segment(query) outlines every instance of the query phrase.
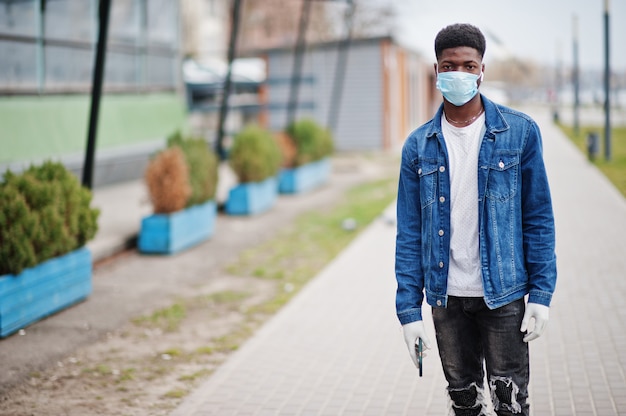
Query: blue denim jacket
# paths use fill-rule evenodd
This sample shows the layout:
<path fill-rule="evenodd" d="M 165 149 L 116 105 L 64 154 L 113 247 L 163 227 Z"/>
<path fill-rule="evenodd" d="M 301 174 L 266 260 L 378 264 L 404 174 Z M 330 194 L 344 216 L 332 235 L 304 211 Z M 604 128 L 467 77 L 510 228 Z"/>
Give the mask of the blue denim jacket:
<path fill-rule="evenodd" d="M 529 116 L 497 104 L 481 96 L 485 111 L 486 131 L 481 144 L 478 160 L 478 188 L 479 242 L 485 303 L 493 310 L 529 294 L 528 301 L 549 306 L 556 282 L 555 230 L 550 191 L 542 154 L 542 146 L 539 128 Z M 445 307 L 447 303 L 447 284 L 450 237 L 450 188 L 447 151 L 441 128 L 442 105 L 433 119 L 411 133 L 403 145 L 397 203 L 396 272 L 397 284 L 396 307 L 399 320 L 403 324 L 422 319 L 421 307 L 425 291 L 427 303 L 435 307 Z"/>

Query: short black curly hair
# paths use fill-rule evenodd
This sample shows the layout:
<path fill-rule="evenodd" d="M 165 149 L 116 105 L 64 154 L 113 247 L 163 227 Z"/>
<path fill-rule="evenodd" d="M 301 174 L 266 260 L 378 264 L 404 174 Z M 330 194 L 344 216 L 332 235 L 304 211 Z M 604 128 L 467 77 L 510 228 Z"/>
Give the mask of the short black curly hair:
<path fill-rule="evenodd" d="M 466 46 L 476 49 L 482 58 L 484 55 L 486 47 L 486 41 L 484 36 L 478 28 L 469 24 L 462 24 L 458 23 L 447 26 L 440 30 L 435 39 L 435 54 L 437 59 L 439 59 L 443 50 L 445 49 Z"/>

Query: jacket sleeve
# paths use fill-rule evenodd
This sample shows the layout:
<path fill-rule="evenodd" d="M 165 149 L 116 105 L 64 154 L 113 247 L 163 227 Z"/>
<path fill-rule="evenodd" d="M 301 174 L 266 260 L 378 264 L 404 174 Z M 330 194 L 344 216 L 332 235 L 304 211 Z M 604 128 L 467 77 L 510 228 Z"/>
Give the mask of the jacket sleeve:
<path fill-rule="evenodd" d="M 400 169 L 397 203 L 397 223 L 395 269 L 397 283 L 396 302 L 396 312 L 401 324 L 422 320 L 421 306 L 423 299 L 424 280 L 421 263 L 421 216 L 419 179 L 413 153 L 410 149 L 411 145 L 411 137 L 404 144 Z"/>
<path fill-rule="evenodd" d="M 550 306 L 551 299 L 555 289 L 557 276 L 555 248 L 555 227 L 551 197 L 548 180 L 543 158 L 541 134 L 537 125 L 533 121 L 528 131 L 527 139 L 522 156 L 522 214 L 523 246 L 526 268 L 529 278 L 529 295 L 528 302 Z"/>

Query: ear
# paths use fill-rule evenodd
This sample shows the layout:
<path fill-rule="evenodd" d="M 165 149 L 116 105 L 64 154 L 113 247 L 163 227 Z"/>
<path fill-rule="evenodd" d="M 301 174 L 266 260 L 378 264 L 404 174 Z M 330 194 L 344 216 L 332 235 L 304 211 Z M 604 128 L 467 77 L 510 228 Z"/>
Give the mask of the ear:
<path fill-rule="evenodd" d="M 484 63 L 480 65 L 482 67 L 480 76 L 477 82 L 477 86 L 480 86 L 482 83 L 484 79 L 485 64 Z"/>
<path fill-rule="evenodd" d="M 438 62 L 435 62 L 433 65 L 434 71 L 436 75 L 438 71 L 437 72 L 438 66 Z"/>

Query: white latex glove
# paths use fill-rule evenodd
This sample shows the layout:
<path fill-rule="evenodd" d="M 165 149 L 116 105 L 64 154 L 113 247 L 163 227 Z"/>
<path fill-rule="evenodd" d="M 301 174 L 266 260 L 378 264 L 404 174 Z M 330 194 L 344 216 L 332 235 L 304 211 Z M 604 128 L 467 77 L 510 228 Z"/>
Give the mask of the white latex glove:
<path fill-rule="evenodd" d="M 521 325 L 520 331 L 525 332 L 529 327 L 529 323 L 532 318 L 534 321 L 534 326 L 533 330 L 523 337 L 523 342 L 529 342 L 541 336 L 547 324 L 549 317 L 549 307 L 540 304 L 532 303 L 528 303 L 525 312 Z"/>
<path fill-rule="evenodd" d="M 430 349 L 430 343 L 422 320 L 416 321 L 405 324 L 402 326 L 404 339 L 409 351 L 410 356 L 412 360 L 417 368 L 419 367 L 417 355 L 416 350 L 416 346 L 420 337 L 422 340 L 424 350 L 425 349 Z"/>

